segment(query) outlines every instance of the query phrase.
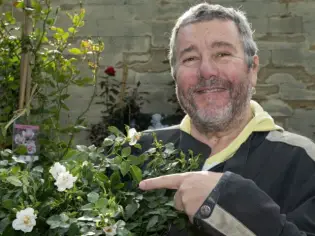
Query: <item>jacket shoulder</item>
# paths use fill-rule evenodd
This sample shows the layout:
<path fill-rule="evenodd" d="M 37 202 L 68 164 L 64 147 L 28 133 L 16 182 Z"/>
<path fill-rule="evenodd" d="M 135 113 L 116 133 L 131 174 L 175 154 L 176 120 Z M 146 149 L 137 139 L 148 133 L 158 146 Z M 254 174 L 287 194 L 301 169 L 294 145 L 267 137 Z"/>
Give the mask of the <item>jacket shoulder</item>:
<path fill-rule="evenodd" d="M 314 161 L 315 161 L 315 143 L 311 139 L 304 136 L 292 132 L 286 131 L 279 131 L 275 130 L 277 131 L 270 131 L 266 137 L 266 141 L 267 140 L 274 143 L 280 144 L 303 151 Z"/>
<path fill-rule="evenodd" d="M 180 129 L 179 125 L 174 125 L 169 127 L 158 129 L 145 130 L 140 133 L 142 133 L 141 138 L 139 141 L 140 144 L 145 147 L 150 147 L 153 141 L 154 137 L 155 134 L 157 138 L 157 139 L 162 141 L 164 143 L 171 142 L 175 142 L 178 138 L 179 140 L 180 133 Z"/>

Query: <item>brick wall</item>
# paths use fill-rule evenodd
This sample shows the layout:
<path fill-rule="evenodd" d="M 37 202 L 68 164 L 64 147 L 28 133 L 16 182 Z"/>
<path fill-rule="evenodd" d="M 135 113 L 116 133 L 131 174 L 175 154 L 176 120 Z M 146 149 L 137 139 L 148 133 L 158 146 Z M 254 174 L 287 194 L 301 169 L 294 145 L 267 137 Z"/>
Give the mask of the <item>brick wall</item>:
<path fill-rule="evenodd" d="M 287 129 L 301 133 L 315 140 L 315 5 L 315 1 L 310 0 L 214 0 L 211 3 L 217 3 L 227 6 L 240 7 L 245 11 L 255 30 L 255 37 L 259 48 L 260 64 L 259 80 L 255 99 L 261 103 L 265 109 L 273 115 L 276 121 Z M 149 91 L 150 104 L 143 107 L 143 112 L 156 112 L 168 114 L 174 112 L 174 107 L 166 101 L 175 90 L 167 84 L 172 81 L 169 71 L 169 66 L 166 58 L 169 34 L 175 19 L 186 9 L 198 1 L 184 0 L 84 0 L 86 11 L 86 26 L 80 31 L 80 36 L 99 36 L 105 43 L 105 49 L 103 57 L 103 66 L 114 65 L 119 69 L 116 77 L 120 78 L 122 73 L 121 67 L 123 55 L 127 58 L 129 70 L 128 75 L 128 84 L 135 84 L 138 80 L 142 82 L 142 90 Z M 81 104 L 88 100 L 91 88 L 73 90 L 73 95 L 70 103 L 74 114 L 83 109 Z M 60 5 L 64 11 L 78 9 L 78 0 L 54 0 L 54 5 Z M 97 122 L 100 116 L 100 108 L 95 105 L 89 114 L 91 122 Z M 61 25 L 65 25 L 66 20 L 62 15 L 56 22 Z"/>

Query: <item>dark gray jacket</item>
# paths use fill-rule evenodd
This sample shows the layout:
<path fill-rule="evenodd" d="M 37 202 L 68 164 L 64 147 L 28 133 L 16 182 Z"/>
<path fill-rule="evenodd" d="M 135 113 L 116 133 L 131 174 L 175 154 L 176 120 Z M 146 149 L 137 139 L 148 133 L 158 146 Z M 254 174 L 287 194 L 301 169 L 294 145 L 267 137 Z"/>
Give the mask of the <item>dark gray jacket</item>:
<path fill-rule="evenodd" d="M 233 157 L 209 170 L 209 171 L 225 173 L 222 178 L 198 211 L 196 215 L 194 224 L 188 228 L 180 231 L 171 225 L 168 236 L 206 235 L 251 236 L 315 236 L 315 144 L 307 138 L 285 131 L 270 131 L 268 132 L 254 132 L 238 150 Z M 210 154 L 212 150 L 206 145 L 179 129 L 179 126 L 173 126 L 168 128 L 154 131 L 159 139 L 165 143 L 173 142 L 177 148 L 187 152 L 189 148 L 196 154 L 200 153 L 205 161 Z M 144 149 L 149 148 L 152 142 L 152 136 L 150 131 L 146 131 L 140 142 Z"/>

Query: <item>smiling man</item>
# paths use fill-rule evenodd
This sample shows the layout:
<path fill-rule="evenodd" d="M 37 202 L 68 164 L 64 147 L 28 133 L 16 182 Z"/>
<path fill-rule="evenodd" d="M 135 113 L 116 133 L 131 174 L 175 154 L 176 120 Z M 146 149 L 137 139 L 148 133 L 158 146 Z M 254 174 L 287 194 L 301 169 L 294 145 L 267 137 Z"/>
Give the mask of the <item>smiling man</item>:
<path fill-rule="evenodd" d="M 187 113 L 180 125 L 153 131 L 165 142 L 173 142 L 177 148 L 186 152 L 190 149 L 196 154 L 201 154 L 204 160 L 200 171 L 159 177 L 142 181 L 139 186 L 143 190 L 148 191 L 154 189 L 168 188 L 177 190 L 175 196 L 175 205 L 177 209 L 186 213 L 192 224 L 189 229 L 179 230 L 172 226 L 167 235 L 197 235 L 270 236 L 310 236 L 315 234 L 315 146 L 312 141 L 302 136 L 287 132 L 275 124 L 272 118 L 259 104 L 251 99 L 256 87 L 259 61 L 256 44 L 253 39 L 253 32 L 243 12 L 230 8 L 202 3 L 191 8 L 179 18 L 172 32 L 169 57 L 172 75 L 175 81 L 178 100 L 183 110 Z M 148 148 L 152 141 L 152 131 L 146 131 L 141 139 L 142 146 Z"/>

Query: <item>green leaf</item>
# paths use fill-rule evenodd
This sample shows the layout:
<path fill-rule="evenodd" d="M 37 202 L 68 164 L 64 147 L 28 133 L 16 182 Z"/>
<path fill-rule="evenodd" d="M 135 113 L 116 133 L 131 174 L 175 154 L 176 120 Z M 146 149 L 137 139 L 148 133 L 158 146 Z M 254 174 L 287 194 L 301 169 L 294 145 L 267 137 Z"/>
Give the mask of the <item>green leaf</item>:
<path fill-rule="evenodd" d="M 41 166 L 37 166 L 33 168 L 32 171 L 35 172 L 43 173 L 43 167 Z"/>
<path fill-rule="evenodd" d="M 69 29 L 68 27 L 68 31 L 72 34 L 74 34 L 78 31 L 73 27 L 70 27 Z"/>
<path fill-rule="evenodd" d="M 56 30 L 58 33 L 62 35 L 64 32 L 63 28 L 59 27 L 57 27 Z"/>
<path fill-rule="evenodd" d="M 159 203 L 158 201 L 151 201 L 150 203 L 149 201 L 148 207 L 152 209 L 154 209 L 158 207 Z"/>
<path fill-rule="evenodd" d="M 148 150 L 146 151 L 150 154 L 152 154 L 156 153 L 156 148 L 151 148 Z"/>
<path fill-rule="evenodd" d="M 107 176 L 105 174 L 101 173 L 96 173 L 95 176 L 95 178 L 102 182 L 107 183 L 109 180 Z"/>
<path fill-rule="evenodd" d="M 89 77 L 85 77 L 85 78 L 78 79 L 74 81 L 75 84 L 79 86 L 89 85 L 93 85 L 95 83 L 94 79 Z"/>
<path fill-rule="evenodd" d="M 116 190 L 122 189 L 125 185 L 124 183 L 120 183 L 116 185 L 112 188 Z"/>
<path fill-rule="evenodd" d="M 2 206 L 7 209 L 11 210 L 14 206 L 15 205 L 13 200 L 9 199 L 6 199 L 2 201 Z"/>
<path fill-rule="evenodd" d="M 93 210 L 94 206 L 94 204 L 93 203 L 89 203 L 81 207 L 81 210 L 84 211 L 89 211 Z"/>
<path fill-rule="evenodd" d="M 74 15 L 72 21 L 73 25 L 78 26 L 78 25 L 80 21 L 80 17 L 78 15 Z"/>
<path fill-rule="evenodd" d="M 73 223 L 72 223 L 69 228 L 68 232 L 67 233 L 68 236 L 75 236 L 80 235 L 80 230 L 77 224 Z"/>
<path fill-rule="evenodd" d="M 110 177 L 111 185 L 112 189 L 113 188 L 117 185 L 121 183 L 121 181 L 119 173 L 116 171 L 114 172 L 113 173 Z"/>
<path fill-rule="evenodd" d="M 126 147 L 122 149 L 121 153 L 122 157 L 128 157 L 131 153 L 131 147 Z"/>
<path fill-rule="evenodd" d="M 173 153 L 175 150 L 174 144 L 172 143 L 167 143 L 166 145 L 165 143 L 165 148 L 164 152 L 169 155 Z"/>
<path fill-rule="evenodd" d="M 132 147 L 134 147 L 138 149 L 142 149 L 142 148 L 141 144 L 137 143 Z"/>
<path fill-rule="evenodd" d="M 155 226 L 158 221 L 159 217 L 157 215 L 153 215 L 155 216 L 151 217 L 147 225 L 146 230 L 150 230 L 151 228 Z"/>
<path fill-rule="evenodd" d="M 28 186 L 29 186 L 29 181 L 27 177 L 28 176 L 22 176 L 22 180 L 21 178 L 23 185 Z"/>
<path fill-rule="evenodd" d="M 48 23 L 46 24 L 52 26 L 54 24 L 55 20 L 51 18 L 49 20 L 48 18 L 46 22 Z"/>
<path fill-rule="evenodd" d="M 90 202 L 91 203 L 95 203 L 99 198 L 99 194 L 95 192 L 92 192 L 87 195 L 89 203 Z"/>
<path fill-rule="evenodd" d="M 7 217 L 3 219 L 0 221 L 0 233 L 3 233 L 7 226 L 11 224 L 11 220 Z"/>
<path fill-rule="evenodd" d="M 144 159 L 139 156 L 130 155 L 127 160 L 131 165 L 139 165 L 143 163 L 144 161 Z"/>
<path fill-rule="evenodd" d="M 8 176 L 6 180 L 13 185 L 19 187 L 23 185 L 22 183 L 17 177 L 13 176 Z"/>
<path fill-rule="evenodd" d="M 70 94 L 64 94 L 59 97 L 61 98 L 59 99 L 64 100 L 70 97 Z"/>
<path fill-rule="evenodd" d="M 114 140 L 107 138 L 105 138 L 103 142 L 102 146 L 112 146 L 114 144 Z"/>
<path fill-rule="evenodd" d="M 142 172 L 140 168 L 138 166 L 132 165 L 131 168 L 131 172 L 133 179 L 139 183 L 142 179 Z"/>
<path fill-rule="evenodd" d="M 124 176 L 129 172 L 130 168 L 130 164 L 128 162 L 124 161 L 123 161 L 120 165 L 119 167 L 122 174 Z"/>
<path fill-rule="evenodd" d="M 77 150 L 79 150 L 81 152 L 87 152 L 88 151 L 88 147 L 84 145 L 78 145 L 76 146 Z"/>
<path fill-rule="evenodd" d="M 106 207 L 108 202 L 108 199 L 104 198 L 102 198 L 98 199 L 95 203 L 95 207 L 99 209 Z"/>
<path fill-rule="evenodd" d="M 78 150 L 71 149 L 69 150 L 68 151 L 64 157 L 64 159 L 67 159 L 72 157 L 78 154 Z"/>
<path fill-rule="evenodd" d="M 27 153 L 27 149 L 25 145 L 19 145 L 15 151 L 16 154 L 21 155 L 26 155 Z"/>
<path fill-rule="evenodd" d="M 5 13 L 5 17 L 6 21 L 10 23 L 11 24 L 15 24 L 16 21 L 14 17 L 13 16 L 11 11 L 8 11 Z"/>
<path fill-rule="evenodd" d="M 68 33 L 70 32 L 64 32 L 62 35 L 62 39 L 65 41 L 68 39 L 70 34 Z"/>
<path fill-rule="evenodd" d="M 134 201 L 131 202 L 131 203 L 126 206 L 125 211 L 125 216 L 126 220 L 130 219 L 138 209 L 140 206 L 140 204 Z"/>
<path fill-rule="evenodd" d="M 61 102 L 61 106 L 64 110 L 69 111 L 71 110 L 69 108 L 65 103 Z"/>
<path fill-rule="evenodd" d="M 80 55 L 84 53 L 78 48 L 72 48 L 67 50 L 69 51 L 69 52 L 75 55 Z"/>
<path fill-rule="evenodd" d="M 114 126 L 109 126 L 108 128 L 109 132 L 117 136 L 121 135 L 122 134 L 120 130 Z"/>
<path fill-rule="evenodd" d="M 13 166 L 11 170 L 14 175 L 15 175 L 20 172 L 20 168 L 21 170 L 20 166 L 14 166 L 14 168 Z"/>
<path fill-rule="evenodd" d="M 93 217 L 92 217 L 85 215 L 77 219 L 79 221 L 88 221 L 92 222 L 97 218 Z"/>
<path fill-rule="evenodd" d="M 60 227 L 60 226 L 62 222 L 62 220 L 60 216 L 58 215 L 54 215 L 50 217 L 49 217 L 46 222 L 49 226 L 50 224 L 50 228 L 53 229 Z"/>
<path fill-rule="evenodd" d="M 24 6 L 24 1 L 20 1 L 22 2 L 17 2 L 13 5 L 17 8 L 24 8 L 25 4 Z"/>
<path fill-rule="evenodd" d="M 0 219 L 4 218 L 6 215 L 7 214 L 2 211 L 0 211 Z"/>
<path fill-rule="evenodd" d="M 66 222 L 70 219 L 69 218 L 65 213 L 61 213 L 60 216 L 62 222 Z"/>
<path fill-rule="evenodd" d="M 23 187 L 23 192 L 26 194 L 28 194 L 28 190 L 26 185 L 23 185 L 22 189 Z"/>

